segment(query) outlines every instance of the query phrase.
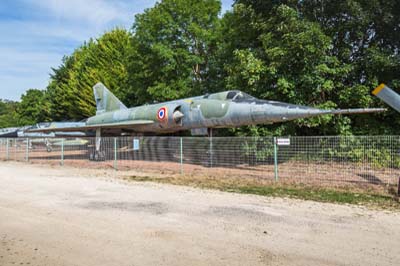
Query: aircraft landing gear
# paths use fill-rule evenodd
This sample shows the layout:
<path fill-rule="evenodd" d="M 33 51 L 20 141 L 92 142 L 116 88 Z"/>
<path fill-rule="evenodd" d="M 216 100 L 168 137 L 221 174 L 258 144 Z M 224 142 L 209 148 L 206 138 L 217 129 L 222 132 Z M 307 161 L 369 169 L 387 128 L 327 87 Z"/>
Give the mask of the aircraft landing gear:
<path fill-rule="evenodd" d="M 89 158 L 89 160 L 94 161 L 105 161 L 105 152 L 103 151 L 97 151 L 90 153 Z"/>
<path fill-rule="evenodd" d="M 106 156 L 104 151 L 101 151 L 101 129 L 99 128 L 100 129 L 96 129 L 96 134 L 95 147 L 95 151 L 89 154 L 89 160 L 94 161 L 105 161 Z"/>
<path fill-rule="evenodd" d="M 52 145 L 50 141 L 48 141 L 50 140 L 46 138 L 44 141 L 45 142 L 46 150 L 46 151 L 50 153 L 51 151 L 52 153 Z"/>

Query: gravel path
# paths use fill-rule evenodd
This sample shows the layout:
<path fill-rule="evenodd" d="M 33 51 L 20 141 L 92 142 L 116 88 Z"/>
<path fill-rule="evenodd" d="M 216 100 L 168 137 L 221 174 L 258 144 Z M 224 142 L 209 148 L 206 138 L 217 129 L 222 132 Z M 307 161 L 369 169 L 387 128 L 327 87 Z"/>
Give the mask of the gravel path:
<path fill-rule="evenodd" d="M 360 207 L 318 203 L 306 201 L 235 194 L 150 183 L 127 183 L 114 176 L 122 173 L 113 171 L 39 166 L 19 163 L 0 162 L 0 266 L 17 265 L 57 266 L 66 265 L 98 266 L 171 265 L 365 265 L 400 265 L 400 213 L 370 210 Z"/>

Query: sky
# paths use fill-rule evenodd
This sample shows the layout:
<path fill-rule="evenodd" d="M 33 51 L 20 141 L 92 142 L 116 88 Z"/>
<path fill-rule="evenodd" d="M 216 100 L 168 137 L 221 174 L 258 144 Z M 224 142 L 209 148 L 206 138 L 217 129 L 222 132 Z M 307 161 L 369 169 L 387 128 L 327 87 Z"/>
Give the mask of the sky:
<path fill-rule="evenodd" d="M 154 6 L 157 0 L 0 0 L 0 54 L 0 99 L 5 99 L 18 101 L 23 93 L 29 88 L 45 89 L 49 81 L 50 70 L 59 66 L 63 57 L 70 54 L 86 40 L 98 37 L 104 32 L 117 26 L 129 29 L 132 25 L 135 14 L 140 13 L 145 9 Z M 231 8 L 233 0 L 222 0 L 222 13 Z"/>

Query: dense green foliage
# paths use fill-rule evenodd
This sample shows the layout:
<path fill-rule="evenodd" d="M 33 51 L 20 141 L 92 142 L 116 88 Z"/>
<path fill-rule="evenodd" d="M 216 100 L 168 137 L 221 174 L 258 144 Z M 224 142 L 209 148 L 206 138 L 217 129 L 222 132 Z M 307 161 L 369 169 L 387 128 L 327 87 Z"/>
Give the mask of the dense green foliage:
<path fill-rule="evenodd" d="M 0 100 L 0 128 L 17 126 L 21 124 L 18 123 L 17 107 L 18 103 L 10 101 L 6 101 Z"/>
<path fill-rule="evenodd" d="M 21 96 L 21 101 L 17 107 L 17 111 L 20 118 L 20 125 L 30 125 L 38 122 L 39 121 L 43 122 L 49 120 L 50 115 L 49 114 L 49 103 L 47 99 L 46 100 L 46 95 L 45 91 L 35 89 L 31 89 Z"/>
<path fill-rule="evenodd" d="M 185 0 L 166 0 L 156 4 L 154 8 L 146 10 L 143 14 L 137 15 L 133 26 L 132 51 L 129 61 L 129 74 L 131 89 L 137 104 L 153 100 L 160 101 L 180 98 L 207 92 L 210 75 L 210 66 L 217 44 L 216 34 L 219 22 L 220 2 L 215 0 Z"/>
<path fill-rule="evenodd" d="M 398 20 L 400 13 L 400 3 L 395 0 L 344 0 L 336 1 L 314 0 L 236 0 L 231 10 L 224 14 L 220 15 L 221 3 L 217 0 L 163 0 L 135 17 L 131 31 L 117 29 L 107 32 L 95 40 L 89 40 L 71 54 L 66 56 L 60 66 L 54 69 L 48 87 L 44 91 L 30 90 L 22 98 L 21 104 L 0 102 L 0 126 L 20 125 L 49 120 L 79 120 L 94 114 L 95 110 L 91 87 L 98 82 L 102 82 L 128 106 L 136 105 L 197 95 L 230 89 L 238 89 L 263 99 L 270 99 L 325 108 L 386 107 L 384 103 L 370 95 L 370 91 L 381 82 L 385 82 L 394 89 L 400 89 L 400 27 Z M 400 128 L 399 114 L 391 110 L 383 114 L 343 116 L 325 116 L 273 125 L 221 130 L 219 134 L 253 135 L 397 134 Z"/>
<path fill-rule="evenodd" d="M 54 73 L 51 77 L 51 81 L 47 89 L 51 118 L 55 120 L 79 120 L 95 114 L 95 102 L 93 97 L 92 88 L 97 82 L 101 82 L 123 100 L 127 93 L 128 83 L 128 74 L 126 69 L 128 53 L 130 45 L 130 35 L 127 31 L 120 29 L 116 29 L 106 33 L 97 40 L 90 40 L 86 43 L 74 51 L 73 55 L 65 57 L 61 66 L 57 69 L 53 69 Z"/>

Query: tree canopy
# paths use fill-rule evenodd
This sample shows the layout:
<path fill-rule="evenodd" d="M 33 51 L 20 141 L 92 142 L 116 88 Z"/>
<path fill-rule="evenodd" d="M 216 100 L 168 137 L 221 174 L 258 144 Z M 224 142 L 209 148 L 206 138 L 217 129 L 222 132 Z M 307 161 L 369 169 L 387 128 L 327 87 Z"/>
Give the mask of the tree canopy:
<path fill-rule="evenodd" d="M 400 12 L 400 3 L 395 0 L 345 0 L 337 1 L 315 0 L 236 0 L 231 10 L 221 15 L 221 3 L 217 0 L 163 0 L 136 16 L 130 30 L 116 28 L 95 39 L 90 39 L 79 47 L 70 55 L 65 56 L 61 65 L 53 69 L 49 84 L 45 90 L 29 90 L 24 94 L 20 103 L 0 101 L 0 125 L 10 126 L 49 120 L 62 121 L 83 119 L 95 113 L 92 85 L 101 81 L 128 106 L 168 100 L 233 89 L 239 89 L 262 99 L 276 100 L 325 108 L 385 107 L 384 103 L 370 95 L 370 91 L 383 81 L 396 90 L 400 90 L 400 26 L 398 19 Z M 397 134 L 400 128 L 399 114 L 392 110 L 382 114 L 343 116 L 323 116 L 311 119 L 298 120 L 281 124 L 250 127 L 221 131 L 222 134 L 270 135 L 369 134 Z"/>
<path fill-rule="evenodd" d="M 133 94 L 137 104 L 153 100 L 159 101 L 179 98 L 195 94 L 200 94 L 207 91 L 210 77 L 210 66 L 217 44 L 216 34 L 218 29 L 219 19 L 218 15 L 221 7 L 220 1 L 212 0 L 189 0 L 185 1 L 179 0 L 164 0 L 142 14 L 137 15 L 132 29 L 133 30 L 131 55 L 129 59 L 129 68 L 130 90 Z"/>
<path fill-rule="evenodd" d="M 130 35 L 126 30 L 120 29 L 115 29 L 106 33 L 96 40 L 90 40 L 74 51 L 72 55 L 64 57 L 61 67 L 53 69 L 49 86 L 47 87 L 48 99 L 50 106 L 50 114 L 52 119 L 59 120 L 79 120 L 91 116 L 95 114 L 95 102 L 93 97 L 92 86 L 98 82 L 101 82 L 114 92 L 117 97 L 121 97 L 122 100 L 126 100 L 128 85 L 128 75 L 126 67 L 128 54 L 130 43 Z"/>

